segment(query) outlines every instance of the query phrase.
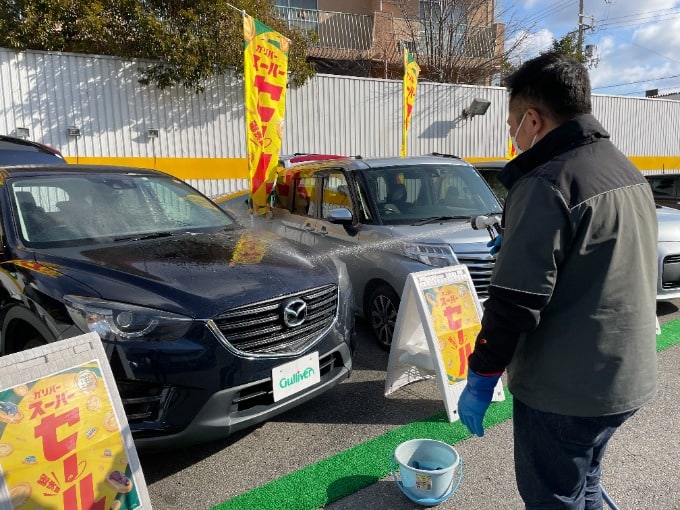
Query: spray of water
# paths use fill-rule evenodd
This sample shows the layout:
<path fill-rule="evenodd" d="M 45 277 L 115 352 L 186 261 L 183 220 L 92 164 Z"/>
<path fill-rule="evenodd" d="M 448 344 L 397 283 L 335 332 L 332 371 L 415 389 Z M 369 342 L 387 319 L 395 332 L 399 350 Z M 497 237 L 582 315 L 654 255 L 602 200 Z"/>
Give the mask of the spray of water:
<path fill-rule="evenodd" d="M 461 224 L 445 223 L 440 223 L 438 226 L 430 225 L 426 228 L 414 226 L 411 230 L 407 227 L 401 230 L 398 237 L 394 237 L 373 241 L 368 241 L 356 244 L 340 245 L 330 248 L 325 248 L 323 252 L 318 253 L 312 256 L 310 260 L 315 262 L 325 257 L 335 257 L 358 256 L 368 253 L 377 253 L 398 250 L 405 244 L 421 242 L 422 240 L 440 237 L 464 230 L 471 230 L 469 222 L 465 222 Z"/>

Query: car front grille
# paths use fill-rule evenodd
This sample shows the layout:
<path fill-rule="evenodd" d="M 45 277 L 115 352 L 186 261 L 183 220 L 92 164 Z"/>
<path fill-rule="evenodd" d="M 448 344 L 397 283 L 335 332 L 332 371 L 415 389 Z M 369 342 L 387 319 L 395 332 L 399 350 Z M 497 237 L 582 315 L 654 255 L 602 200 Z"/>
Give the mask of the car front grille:
<path fill-rule="evenodd" d="M 459 263 L 466 265 L 471 276 L 477 295 L 479 299 L 487 299 L 489 294 L 488 290 L 490 285 L 491 276 L 495 262 L 495 258 L 490 255 L 487 250 L 478 252 L 456 253 Z"/>
<path fill-rule="evenodd" d="M 663 261 L 662 282 L 662 289 L 673 289 L 680 288 L 680 255 L 677 254 L 664 257 Z"/>
<path fill-rule="evenodd" d="M 316 341 L 320 334 L 333 324 L 338 306 L 338 287 L 333 284 L 279 297 L 271 300 L 250 304 L 242 307 L 231 309 L 213 318 L 214 323 L 231 346 L 241 352 L 251 354 L 292 354 L 300 352 Z M 302 324 L 292 327 L 285 325 L 283 317 L 283 308 L 290 299 L 301 298 L 307 304 L 307 316 Z"/>

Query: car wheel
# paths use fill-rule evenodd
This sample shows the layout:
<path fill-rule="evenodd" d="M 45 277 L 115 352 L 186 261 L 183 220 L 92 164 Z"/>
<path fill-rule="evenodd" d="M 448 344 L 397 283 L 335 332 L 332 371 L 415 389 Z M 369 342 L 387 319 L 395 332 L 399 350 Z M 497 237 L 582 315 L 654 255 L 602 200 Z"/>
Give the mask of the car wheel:
<path fill-rule="evenodd" d="M 12 343 L 8 353 L 13 353 L 35 348 L 42 346 L 47 344 L 47 341 L 35 331 L 29 332 L 30 336 L 29 337 L 25 337 L 20 340 L 16 340 Z"/>
<path fill-rule="evenodd" d="M 15 306 L 8 311 L 5 317 L 2 328 L 3 350 L 5 354 L 9 354 L 14 353 L 48 344 L 55 339 L 46 326 L 42 324 L 35 314 L 29 310 L 23 307 Z"/>
<path fill-rule="evenodd" d="M 382 285 L 373 291 L 370 296 L 368 304 L 368 317 L 372 331 L 379 345 L 388 351 L 391 344 L 395 326 L 400 299 L 396 292 L 392 288 L 387 285 Z"/>

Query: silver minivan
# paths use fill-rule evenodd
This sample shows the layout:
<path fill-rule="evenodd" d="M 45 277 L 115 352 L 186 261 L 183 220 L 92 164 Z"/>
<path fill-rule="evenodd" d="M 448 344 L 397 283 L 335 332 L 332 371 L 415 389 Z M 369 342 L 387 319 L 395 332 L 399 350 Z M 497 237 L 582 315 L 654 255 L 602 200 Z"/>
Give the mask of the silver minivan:
<path fill-rule="evenodd" d="M 501 214 L 501 205 L 487 184 L 474 167 L 461 159 L 424 156 L 407 158 L 363 159 L 359 157 L 309 162 L 283 169 L 276 181 L 274 207 L 264 222 L 270 229 L 314 248 L 316 253 L 333 254 L 345 262 L 354 291 L 357 313 L 368 321 L 377 340 L 383 347 L 388 348 L 391 342 L 401 296 L 408 274 L 441 266 L 464 264 L 468 267 L 479 298 L 485 299 L 495 259 L 488 253 L 489 231 L 472 229 L 471 219 L 479 216 Z"/>

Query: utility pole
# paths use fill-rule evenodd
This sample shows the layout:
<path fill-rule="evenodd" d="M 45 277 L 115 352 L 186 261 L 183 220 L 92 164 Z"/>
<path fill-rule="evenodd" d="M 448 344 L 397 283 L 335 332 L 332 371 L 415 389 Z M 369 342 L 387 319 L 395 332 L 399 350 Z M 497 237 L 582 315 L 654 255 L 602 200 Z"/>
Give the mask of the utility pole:
<path fill-rule="evenodd" d="M 579 8 L 578 29 L 577 48 L 580 56 L 584 55 L 583 54 L 583 50 L 584 28 L 583 20 L 584 14 L 584 0 L 579 0 Z"/>
<path fill-rule="evenodd" d="M 579 55 L 584 59 L 584 51 L 583 47 L 584 39 L 584 34 L 585 30 L 592 30 L 594 27 L 594 16 L 588 16 L 590 19 L 590 24 L 585 24 L 584 21 L 585 16 L 584 13 L 584 0 L 579 0 L 579 10 L 578 27 L 577 48 Z"/>

